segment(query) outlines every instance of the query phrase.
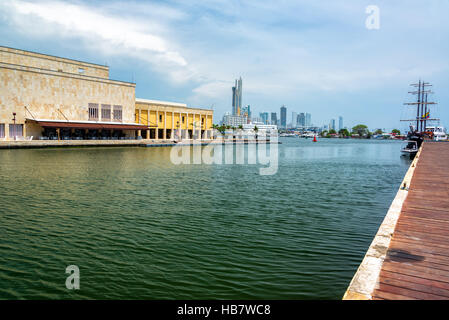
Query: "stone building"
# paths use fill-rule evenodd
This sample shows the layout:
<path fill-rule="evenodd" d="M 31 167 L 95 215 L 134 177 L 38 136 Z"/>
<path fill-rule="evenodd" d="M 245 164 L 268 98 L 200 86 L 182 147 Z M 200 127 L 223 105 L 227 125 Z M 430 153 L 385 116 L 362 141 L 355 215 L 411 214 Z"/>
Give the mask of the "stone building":
<path fill-rule="evenodd" d="M 159 102 L 151 100 L 141 100 L 136 103 L 135 92 L 136 84 L 109 79 L 109 67 L 101 65 L 0 46 L 0 140 L 49 139 L 79 140 L 84 139 L 121 139 L 150 138 L 152 130 L 156 130 L 152 136 L 156 139 L 169 139 L 174 126 L 173 122 L 180 113 L 186 117 L 195 115 L 195 121 L 205 120 L 203 130 L 212 128 L 212 110 L 192 109 L 182 104 Z M 163 121 L 151 122 L 157 113 L 157 117 L 164 116 Z M 147 117 L 145 122 L 145 112 L 147 112 Z"/>

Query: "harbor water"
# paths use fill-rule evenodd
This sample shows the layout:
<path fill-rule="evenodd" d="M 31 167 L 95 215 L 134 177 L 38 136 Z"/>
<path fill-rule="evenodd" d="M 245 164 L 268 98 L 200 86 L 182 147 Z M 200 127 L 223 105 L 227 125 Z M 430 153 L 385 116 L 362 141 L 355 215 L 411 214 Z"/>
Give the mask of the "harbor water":
<path fill-rule="evenodd" d="M 173 165 L 170 160 L 171 147 L 144 148 L 140 147 L 0 150 L 0 299 L 341 299 L 387 211 L 411 162 L 400 157 L 401 142 L 391 141 L 323 139 L 317 142 L 296 138 L 280 138 L 278 172 L 274 175 L 259 175 L 261 165 L 213 164 Z M 68 276 L 65 271 L 68 265 L 77 265 L 80 271 L 80 290 L 67 290 L 65 283 Z"/>

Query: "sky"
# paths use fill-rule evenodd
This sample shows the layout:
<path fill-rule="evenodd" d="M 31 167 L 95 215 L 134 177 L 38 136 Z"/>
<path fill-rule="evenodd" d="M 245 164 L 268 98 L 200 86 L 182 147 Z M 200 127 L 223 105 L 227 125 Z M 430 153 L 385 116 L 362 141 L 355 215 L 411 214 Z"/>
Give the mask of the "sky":
<path fill-rule="evenodd" d="M 350 128 L 359 123 L 368 125 L 370 129 L 383 128 L 389 130 L 396 128 L 405 129 L 408 124 L 398 122 L 412 113 L 402 103 L 412 101 L 409 84 L 422 80 L 432 83 L 434 94 L 432 98 L 438 105 L 431 115 L 440 117 L 442 125 L 449 126 L 449 18 L 449 0 L 382 0 L 316 0 L 244 1 L 222 0 L 120 1 L 60 1 L 0 0 L 0 45 L 101 64 L 110 66 L 110 79 L 136 82 L 136 97 L 186 103 L 191 107 L 213 108 L 215 124 L 219 122 L 225 112 L 232 112 L 232 87 L 235 80 L 241 76 L 243 80 L 243 105 L 250 105 L 254 115 L 265 112 L 278 112 L 281 106 L 285 104 L 289 123 L 293 112 L 311 112 L 313 125 L 321 126 L 340 116 L 344 117 L 344 125 Z M 379 7 L 380 29 L 367 29 L 365 23 L 369 15 L 365 10 L 370 4 Z"/>

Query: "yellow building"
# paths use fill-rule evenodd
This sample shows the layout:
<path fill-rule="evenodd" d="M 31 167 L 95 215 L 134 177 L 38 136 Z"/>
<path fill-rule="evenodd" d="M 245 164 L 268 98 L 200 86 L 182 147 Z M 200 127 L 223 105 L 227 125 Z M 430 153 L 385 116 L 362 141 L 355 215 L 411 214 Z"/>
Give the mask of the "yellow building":
<path fill-rule="evenodd" d="M 174 139 L 178 140 L 185 139 L 210 139 L 212 134 L 211 132 L 213 123 L 213 111 L 208 109 L 190 108 L 186 104 L 153 100 L 140 99 L 136 99 L 135 120 L 136 124 L 142 124 L 148 126 L 148 129 L 141 133 L 143 138 L 152 139 Z"/>
<path fill-rule="evenodd" d="M 101 65 L 16 49 L 0 46 L 0 140 L 59 139 L 69 140 L 96 139 L 132 139 L 141 138 L 169 139 L 181 129 L 186 138 L 188 133 L 208 132 L 212 125 L 212 110 L 208 110 L 189 108 L 184 104 L 139 99 L 135 99 L 135 88 L 137 84 L 109 79 L 109 67 Z"/>

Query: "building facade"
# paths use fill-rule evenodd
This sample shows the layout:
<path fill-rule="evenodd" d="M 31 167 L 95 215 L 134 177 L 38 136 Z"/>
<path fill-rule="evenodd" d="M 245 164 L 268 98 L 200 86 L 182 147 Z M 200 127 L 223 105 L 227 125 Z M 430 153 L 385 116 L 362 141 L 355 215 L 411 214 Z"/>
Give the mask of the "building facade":
<path fill-rule="evenodd" d="M 305 115 L 304 113 L 300 113 L 298 116 L 298 126 L 303 127 L 307 126 L 306 125 L 306 120 Z"/>
<path fill-rule="evenodd" d="M 344 127 L 343 121 L 343 117 L 341 115 L 339 118 L 339 130 L 342 130 Z"/>
<path fill-rule="evenodd" d="M 329 126 L 329 130 L 336 130 L 336 121 L 335 119 L 331 119 Z"/>
<path fill-rule="evenodd" d="M 241 76 L 239 80 L 235 80 L 235 85 L 232 89 L 232 115 L 236 115 L 240 116 L 241 115 L 242 103 L 242 79 Z"/>
<path fill-rule="evenodd" d="M 286 129 L 287 125 L 287 108 L 284 106 L 283 105 L 280 109 L 280 126 L 282 129 Z"/>
<path fill-rule="evenodd" d="M 271 124 L 274 125 L 278 125 L 277 114 L 276 112 L 272 112 L 271 115 Z"/>
<path fill-rule="evenodd" d="M 248 118 L 245 116 L 232 115 L 228 113 L 226 113 L 223 117 L 222 123 L 225 125 L 233 127 L 239 127 L 240 125 L 247 124 L 248 122 Z"/>
<path fill-rule="evenodd" d="M 148 124 L 136 117 L 136 109 L 135 84 L 127 82 L 109 79 L 109 68 L 106 66 L 0 46 L 0 140 L 60 139 L 64 140 L 99 139 L 125 139 L 146 138 L 151 128 Z M 185 112 L 186 105 L 171 105 L 171 112 Z M 213 110 L 203 111 L 194 114 L 208 114 L 208 119 Z M 165 131 L 173 128 L 163 127 Z M 168 138 L 164 133 L 162 137 Z M 142 132 L 146 133 L 142 138 Z M 207 122 L 203 125 L 208 126 Z"/>
<path fill-rule="evenodd" d="M 261 122 L 265 124 L 268 124 L 269 120 L 269 113 L 267 112 L 261 112 L 259 115 L 261 119 Z"/>
<path fill-rule="evenodd" d="M 306 113 L 305 116 L 305 125 L 306 127 L 310 127 L 312 126 L 311 115 L 310 113 Z"/>
<path fill-rule="evenodd" d="M 144 138 L 149 139 L 169 139 L 173 140 L 192 139 L 208 139 L 212 137 L 213 111 L 208 109 L 193 108 L 189 108 L 186 104 L 154 100 L 136 99 L 135 122 L 146 126 L 147 128 L 138 133 Z"/>
<path fill-rule="evenodd" d="M 298 125 L 297 112 L 292 112 L 292 121 L 291 126 L 292 128 L 296 128 Z"/>

